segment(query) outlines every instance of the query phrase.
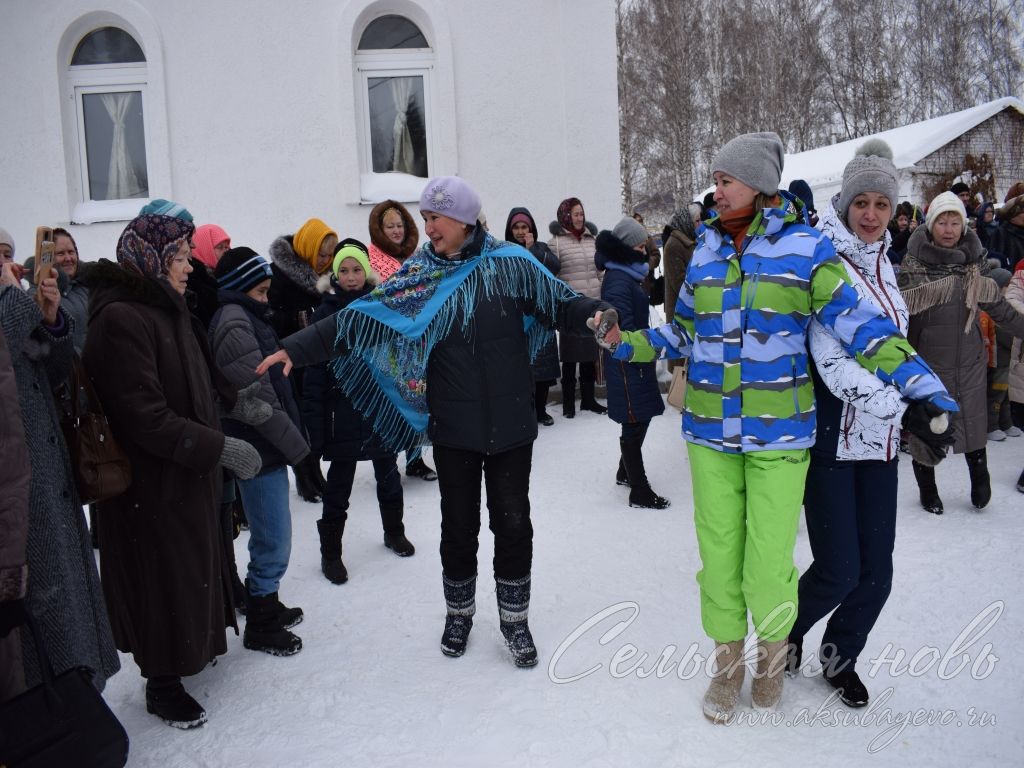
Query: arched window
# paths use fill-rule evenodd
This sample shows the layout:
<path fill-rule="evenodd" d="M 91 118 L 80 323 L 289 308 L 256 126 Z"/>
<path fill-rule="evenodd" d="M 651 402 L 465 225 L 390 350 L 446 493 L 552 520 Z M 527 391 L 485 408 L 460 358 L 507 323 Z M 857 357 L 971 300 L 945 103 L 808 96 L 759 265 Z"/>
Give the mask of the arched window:
<path fill-rule="evenodd" d="M 361 169 L 364 177 L 369 174 L 369 183 L 364 183 L 363 198 L 367 198 L 367 186 L 380 191 L 371 197 L 399 197 L 409 200 L 409 193 L 401 193 L 406 186 L 422 188 L 422 180 L 428 177 L 432 164 L 431 95 L 432 91 L 431 74 L 434 64 L 434 53 L 427 38 L 416 24 L 404 16 L 389 14 L 376 17 L 367 24 L 359 39 L 355 60 L 362 111 L 361 140 Z"/>
<path fill-rule="evenodd" d="M 74 47 L 67 69 L 67 91 L 73 95 L 78 167 L 80 175 L 80 203 L 146 198 L 150 195 L 146 140 L 147 87 L 148 79 L 146 58 L 138 42 L 128 32 L 113 26 L 105 26 L 88 31 Z"/>

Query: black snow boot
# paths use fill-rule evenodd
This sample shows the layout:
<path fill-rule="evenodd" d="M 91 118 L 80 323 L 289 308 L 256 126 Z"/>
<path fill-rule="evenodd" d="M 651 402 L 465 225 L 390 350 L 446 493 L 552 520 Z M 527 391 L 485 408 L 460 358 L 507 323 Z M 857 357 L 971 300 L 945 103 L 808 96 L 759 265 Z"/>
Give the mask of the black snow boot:
<path fill-rule="evenodd" d="M 575 398 L 576 394 L 576 382 L 575 378 L 561 378 L 562 404 L 563 416 L 568 419 L 574 418 L 576 414 Z"/>
<path fill-rule="evenodd" d="M 990 478 L 987 467 L 987 455 L 985 447 L 965 454 L 971 482 L 971 500 L 976 509 L 982 509 L 988 504 L 991 498 L 991 491 Z"/>
<path fill-rule="evenodd" d="M 629 506 L 638 508 L 664 509 L 671 505 L 669 500 L 656 494 L 651 487 L 646 476 L 642 453 L 642 440 L 620 438 L 620 449 L 630 487 Z"/>
<path fill-rule="evenodd" d="M 322 520 L 317 520 L 317 527 L 320 539 L 321 563 L 322 571 L 326 578 L 334 584 L 344 584 L 349 576 L 341 558 L 342 552 L 342 536 L 345 524 L 344 520 Z"/>
<path fill-rule="evenodd" d="M 1024 493 L 1024 472 L 1023 470 L 1017 481 L 1016 487 L 1019 492 Z"/>
<path fill-rule="evenodd" d="M 255 596 L 249 593 L 245 629 L 243 635 L 243 645 L 246 649 L 261 651 L 277 656 L 290 656 L 299 652 L 302 647 L 301 639 L 280 625 L 279 604 L 276 593 L 263 596 Z"/>
<path fill-rule="evenodd" d="M 286 607 L 279 599 L 279 593 L 275 592 L 267 596 L 272 599 L 276 613 L 276 622 L 279 627 L 283 629 L 289 629 L 303 622 L 304 617 L 303 610 L 298 607 Z"/>
<path fill-rule="evenodd" d="M 379 504 L 384 533 L 384 545 L 400 557 L 407 557 L 415 554 L 415 549 L 411 542 L 406 538 L 403 520 L 403 502 L 387 502 Z"/>
<path fill-rule="evenodd" d="M 934 468 L 912 461 L 912 466 L 919 490 L 921 503 L 924 509 L 931 513 L 938 515 L 943 514 L 944 508 L 936 487 Z"/>
<path fill-rule="evenodd" d="M 165 676 L 148 678 L 146 684 L 146 707 L 148 712 L 157 716 L 170 726 L 181 729 L 189 729 L 201 726 L 208 721 L 206 712 L 198 702 L 186 692 L 178 676 Z"/>
<path fill-rule="evenodd" d="M 595 380 L 580 377 L 580 387 L 581 397 L 580 410 L 593 412 L 597 414 L 602 415 L 607 413 L 607 408 L 599 403 L 595 397 Z"/>
<path fill-rule="evenodd" d="M 857 674 L 853 669 L 847 668 L 835 673 L 830 673 L 827 665 L 823 671 L 823 677 L 838 693 L 840 699 L 843 703 L 852 708 L 860 708 L 868 705 L 869 697 L 867 689 Z"/>
<path fill-rule="evenodd" d="M 475 608 L 476 575 L 464 581 L 454 581 L 443 575 L 443 588 L 447 611 L 443 635 L 441 641 L 442 654 L 452 657 L 459 657 L 465 652 L 469 633 L 472 628 Z"/>
<path fill-rule="evenodd" d="M 537 383 L 535 386 L 535 407 L 538 424 L 545 426 L 551 426 L 554 422 L 553 418 L 546 412 L 546 407 L 549 388 L 549 383 Z"/>
<path fill-rule="evenodd" d="M 528 613 L 531 589 L 531 578 L 529 574 L 522 578 L 510 580 L 496 578 L 496 590 L 501 632 L 511 653 L 517 667 L 531 667 L 537 664 L 537 651 L 528 624 Z"/>

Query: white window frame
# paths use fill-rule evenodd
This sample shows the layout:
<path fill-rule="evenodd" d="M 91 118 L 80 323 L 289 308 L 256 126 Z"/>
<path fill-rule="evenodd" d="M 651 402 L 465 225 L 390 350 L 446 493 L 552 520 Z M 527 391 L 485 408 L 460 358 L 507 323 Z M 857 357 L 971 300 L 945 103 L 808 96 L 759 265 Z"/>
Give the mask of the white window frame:
<path fill-rule="evenodd" d="M 357 87 L 359 154 L 362 194 L 362 202 L 369 204 L 393 197 L 401 202 L 417 202 L 422 189 L 431 175 L 436 173 L 435 143 L 436 127 L 434 100 L 434 81 L 435 65 L 433 49 L 399 49 L 359 51 L 354 54 Z M 427 177 L 417 177 L 410 174 L 379 173 L 373 172 L 372 151 L 372 137 L 369 100 L 369 79 L 384 77 L 405 77 L 422 76 L 424 95 L 424 124 L 426 136 Z M 381 182 L 388 186 L 390 179 L 394 181 L 393 192 L 402 194 L 375 195 L 379 200 L 367 194 L 367 182 Z"/>
<path fill-rule="evenodd" d="M 69 221 L 75 225 L 130 220 L 154 197 L 172 198 L 170 156 L 166 118 L 163 60 L 158 42 L 158 29 L 151 17 L 139 8 L 125 6 L 123 15 L 109 11 L 90 12 L 72 22 L 64 32 L 57 52 L 61 98 L 61 119 L 65 165 L 67 176 Z M 81 94 L 126 91 L 142 91 L 148 189 L 151 197 L 96 201 L 89 199 L 88 169 L 85 149 Z M 141 62 L 83 65 L 72 65 L 73 56 L 82 40 L 90 33 L 103 27 L 114 27 L 131 36 L 141 48 L 146 60 Z M 120 0 L 112 0 L 114 5 L 121 5 Z"/>
<path fill-rule="evenodd" d="M 138 92 L 142 101 L 144 138 L 148 123 L 147 106 L 147 82 L 143 79 L 131 83 L 120 78 L 116 82 L 102 83 L 90 79 L 89 84 L 73 85 L 77 131 L 79 166 L 83 203 L 88 204 L 100 203 L 119 204 L 122 200 L 91 200 L 83 96 L 90 95 L 112 93 Z M 146 200 L 150 198 L 126 198 L 123 202 L 128 202 L 137 209 L 141 207 L 140 200 Z M 148 146 L 147 142 L 147 169 L 147 190 L 149 173 Z"/>

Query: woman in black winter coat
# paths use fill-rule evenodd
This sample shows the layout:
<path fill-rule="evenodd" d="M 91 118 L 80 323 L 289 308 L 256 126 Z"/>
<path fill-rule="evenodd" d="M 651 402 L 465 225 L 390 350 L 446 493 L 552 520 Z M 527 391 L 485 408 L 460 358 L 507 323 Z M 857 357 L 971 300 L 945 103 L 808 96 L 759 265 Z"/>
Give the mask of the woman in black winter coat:
<path fill-rule="evenodd" d="M 278 336 L 283 338 L 308 326 L 321 300 L 321 295 L 316 286 L 320 277 L 329 271 L 338 242 L 338 235 L 320 219 L 310 218 L 292 235 L 284 235 L 274 240 L 269 249 L 273 274 L 268 300 L 272 311 L 271 322 Z M 319 503 L 326 486 L 315 451 L 294 467 L 297 492 L 303 500 L 312 503 Z M 303 394 L 303 377 L 300 371 L 294 382 L 300 402 Z"/>
<path fill-rule="evenodd" d="M 336 379 L 358 410 L 374 414 L 374 430 L 393 451 L 432 441 L 441 497 L 441 555 L 447 615 L 440 650 L 449 657 L 463 655 L 474 616 L 482 483 L 486 485 L 490 527 L 495 537 L 493 562 L 501 631 L 517 666 L 535 666 L 538 657 L 528 625 L 534 531 L 530 519 L 529 486 L 533 443 L 537 437 L 531 361 L 547 338 L 542 331 L 555 327 L 567 334 L 591 335 L 586 321 L 608 304 L 579 295 L 544 269 L 520 246 L 496 240 L 478 222 L 480 198 L 461 178 L 441 177 L 428 181 L 419 204 L 428 241 L 400 270 L 366 297 L 284 341 L 284 350 L 263 360 L 258 372 L 282 362 L 286 369 L 323 362 L 340 354 L 333 367 Z"/>
<path fill-rule="evenodd" d="M 560 269 L 560 262 L 547 244 L 538 240 L 538 230 L 534 219 L 526 207 L 517 207 L 510 210 L 505 229 L 505 240 L 522 245 L 545 267 L 554 275 L 558 276 Z M 549 389 L 559 377 L 561 371 L 559 363 L 556 335 L 551 331 L 548 341 L 536 356 L 532 367 L 535 380 L 535 403 L 538 423 L 547 426 L 553 425 L 554 420 L 546 411 L 546 407 Z"/>
<path fill-rule="evenodd" d="M 656 363 L 631 364 L 613 359 L 607 350 L 603 350 L 608 394 L 608 417 L 621 425 L 620 447 L 621 453 L 616 483 L 630 486 L 629 503 L 631 507 L 662 509 L 670 505 L 669 500 L 656 494 L 651 488 L 646 476 L 642 453 L 642 446 L 652 418 L 664 412 L 664 404 L 657 380 Z M 649 270 L 646 247 L 647 231 L 633 218 L 623 218 L 612 231 L 603 231 L 597 236 L 595 258 L 597 269 L 606 271 L 600 297 L 618 310 L 620 329 L 632 331 L 649 328 L 649 301 L 641 283 Z"/>
<path fill-rule="evenodd" d="M 314 453 L 330 461 L 323 501 L 322 519 L 317 522 L 321 551 L 321 567 L 326 578 L 336 585 L 347 582 L 348 572 L 342 561 L 342 540 L 357 463 L 362 460 L 370 460 L 374 468 L 385 546 L 401 557 L 413 556 L 416 548 L 406 539 L 403 520 L 404 498 L 395 452 L 388 451 L 374 435 L 372 423 L 356 410 L 337 384 L 327 361 L 310 367 L 306 372 L 303 414 Z M 313 317 L 314 322 L 333 317 L 337 312 L 368 293 L 378 284 L 378 277 L 370 265 L 366 246 L 354 239 L 346 239 L 339 244 L 331 272 L 318 282 L 323 298 Z"/>

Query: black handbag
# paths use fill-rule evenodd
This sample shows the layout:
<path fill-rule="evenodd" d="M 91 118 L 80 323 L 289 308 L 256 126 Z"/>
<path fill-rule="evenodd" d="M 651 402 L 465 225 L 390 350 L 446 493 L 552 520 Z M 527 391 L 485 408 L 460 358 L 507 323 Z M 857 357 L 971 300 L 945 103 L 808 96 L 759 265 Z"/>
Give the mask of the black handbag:
<path fill-rule="evenodd" d="M 86 667 L 77 667 L 55 676 L 33 619 L 29 615 L 27 626 L 32 635 L 40 662 L 41 684 L 0 705 L 0 766 L 7 768 L 55 768 L 59 766 L 75 766 L 81 768 L 120 768 L 127 763 L 129 743 L 126 731 L 91 682 L 92 672 Z"/>

